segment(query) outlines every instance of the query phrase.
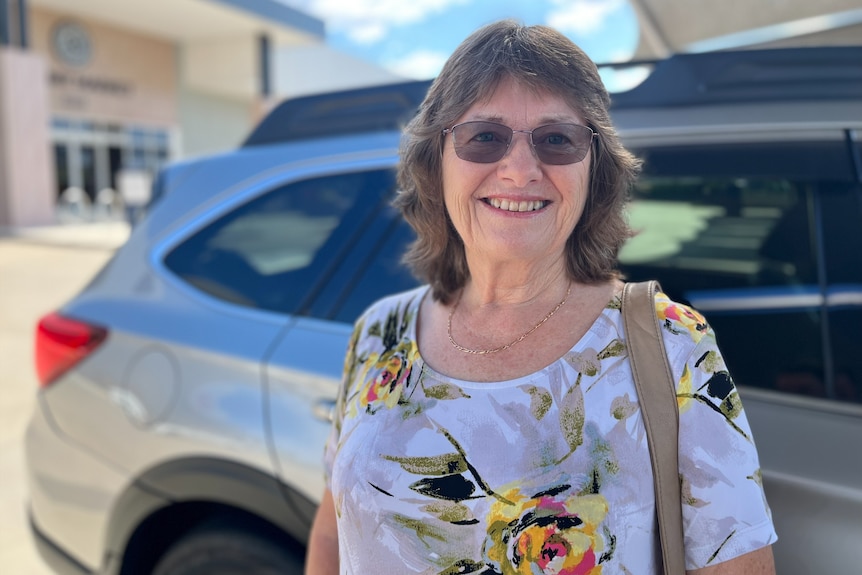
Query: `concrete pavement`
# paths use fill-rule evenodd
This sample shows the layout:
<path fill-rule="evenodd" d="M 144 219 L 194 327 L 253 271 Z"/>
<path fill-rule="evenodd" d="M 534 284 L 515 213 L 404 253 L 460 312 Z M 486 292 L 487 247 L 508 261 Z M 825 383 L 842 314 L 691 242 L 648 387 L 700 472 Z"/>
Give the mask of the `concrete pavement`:
<path fill-rule="evenodd" d="M 57 248 L 86 248 L 98 250 L 112 250 L 123 244 L 129 236 L 130 228 L 126 222 L 120 221 L 105 221 L 88 223 L 72 223 L 48 226 L 20 227 L 6 227 L 0 226 L 0 241 L 6 243 L 13 242 L 17 244 L 23 243 L 50 246 Z"/>
<path fill-rule="evenodd" d="M 48 575 L 52 573 L 38 556 L 30 536 L 26 515 L 26 487 L 23 460 L 22 438 L 32 410 L 38 387 L 33 368 L 32 351 L 34 328 L 39 318 L 60 306 L 84 286 L 128 237 L 128 226 L 121 222 L 53 226 L 38 228 L 0 229 L 0 391 L 0 516 L 0 575 Z"/>

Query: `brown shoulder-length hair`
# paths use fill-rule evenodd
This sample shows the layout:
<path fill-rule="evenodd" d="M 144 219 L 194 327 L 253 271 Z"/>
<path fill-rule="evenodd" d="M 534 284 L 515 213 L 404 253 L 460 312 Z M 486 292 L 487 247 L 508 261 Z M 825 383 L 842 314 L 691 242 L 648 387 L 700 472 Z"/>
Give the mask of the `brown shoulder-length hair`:
<path fill-rule="evenodd" d="M 622 146 L 609 118 L 610 97 L 599 76 L 597 67 L 581 49 L 556 30 L 543 26 L 525 26 L 506 19 L 475 31 L 455 50 L 430 88 L 417 114 L 404 129 L 398 178 L 400 190 L 394 202 L 418 236 L 403 259 L 416 276 L 430 284 L 435 299 L 447 304 L 469 278 L 464 246 L 445 209 L 442 185 L 443 130 L 451 127 L 475 102 L 491 97 L 501 79 L 509 77 L 533 90 L 563 98 L 597 134 L 590 159 L 590 188 L 584 211 L 566 245 L 567 271 L 572 280 L 590 284 L 618 278 L 617 255 L 624 241 L 632 235 L 623 212 L 630 188 L 639 172 L 640 162 Z"/>

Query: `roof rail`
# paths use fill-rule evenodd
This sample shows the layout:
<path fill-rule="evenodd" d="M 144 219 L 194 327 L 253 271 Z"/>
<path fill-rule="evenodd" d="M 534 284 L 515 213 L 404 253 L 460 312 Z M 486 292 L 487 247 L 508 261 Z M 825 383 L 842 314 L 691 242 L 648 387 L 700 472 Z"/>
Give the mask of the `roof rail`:
<path fill-rule="evenodd" d="M 345 135 L 378 131 L 400 130 L 406 122 L 412 118 L 431 84 L 430 80 L 398 83 L 302 97 L 282 102 L 269 113 L 243 142 L 242 147 L 247 147 L 338 135 Z"/>
<path fill-rule="evenodd" d="M 656 63 L 652 72 L 643 83 L 629 91 L 612 94 L 613 109 L 680 106 L 745 102 L 801 100 L 839 100 L 854 99 L 862 101 L 862 46 L 816 47 L 729 51 L 676 55 Z"/>

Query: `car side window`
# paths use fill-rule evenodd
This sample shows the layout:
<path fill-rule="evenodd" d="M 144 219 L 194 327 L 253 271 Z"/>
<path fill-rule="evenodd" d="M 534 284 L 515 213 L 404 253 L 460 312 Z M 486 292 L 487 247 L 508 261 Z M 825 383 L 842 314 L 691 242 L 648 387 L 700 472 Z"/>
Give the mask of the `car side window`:
<path fill-rule="evenodd" d="M 167 268 L 192 286 L 216 298 L 243 306 L 284 313 L 293 313 L 313 294 L 328 271 L 336 266 L 346 250 L 394 187 L 394 178 L 390 170 L 333 175 L 294 182 L 270 191 L 236 208 L 191 236 L 169 252 L 164 261 Z"/>
<path fill-rule="evenodd" d="M 385 238 L 370 260 L 363 263 L 361 271 L 352 283 L 352 287 L 333 312 L 333 318 L 338 321 L 352 322 L 373 302 L 387 295 L 411 289 L 419 285 L 419 281 L 401 261 L 415 237 L 415 233 L 408 223 L 399 214 L 392 225 L 393 229 Z"/>
<path fill-rule="evenodd" d="M 836 185 L 824 192 L 821 212 L 826 258 L 825 270 L 830 283 L 827 292 L 828 326 L 834 375 L 831 380 L 824 380 L 820 389 L 822 395 L 847 401 L 862 402 L 862 336 L 859 329 L 862 320 L 862 232 L 862 182 L 853 186 Z"/>
<path fill-rule="evenodd" d="M 657 278 L 668 295 L 701 311 L 715 330 L 726 362 L 737 383 L 797 394 L 844 399 L 830 386 L 833 352 L 828 334 L 829 316 L 823 284 L 820 237 L 818 229 L 823 194 L 841 184 L 841 170 L 823 168 L 809 156 L 804 166 L 793 158 L 798 150 L 765 145 L 748 149 L 698 148 L 652 150 L 645 153 L 645 173 L 637 183 L 630 208 L 630 222 L 637 234 L 621 249 L 620 262 L 628 280 Z"/>
<path fill-rule="evenodd" d="M 638 235 L 626 243 L 620 255 L 621 264 L 632 271 L 660 273 L 670 285 L 684 287 L 685 297 L 690 301 L 706 290 L 798 285 L 816 283 L 809 225 L 809 194 L 805 188 L 784 179 L 742 178 L 715 178 L 645 176 L 638 182 L 629 211 L 629 222 Z"/>

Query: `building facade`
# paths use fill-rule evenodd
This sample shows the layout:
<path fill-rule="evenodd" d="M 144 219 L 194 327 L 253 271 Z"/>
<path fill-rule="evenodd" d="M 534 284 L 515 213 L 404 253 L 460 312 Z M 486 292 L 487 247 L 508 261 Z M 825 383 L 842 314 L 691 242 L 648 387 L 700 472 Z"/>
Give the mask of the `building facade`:
<path fill-rule="evenodd" d="M 272 0 L 62 0 L 0 0 L 0 226 L 27 226 L 54 223 L 57 203 L 107 207 L 145 201 L 147 183 L 164 163 L 182 157 L 224 150 L 238 144 L 277 96 L 273 93 L 274 57 L 283 48 L 324 45 L 324 22 Z"/>

